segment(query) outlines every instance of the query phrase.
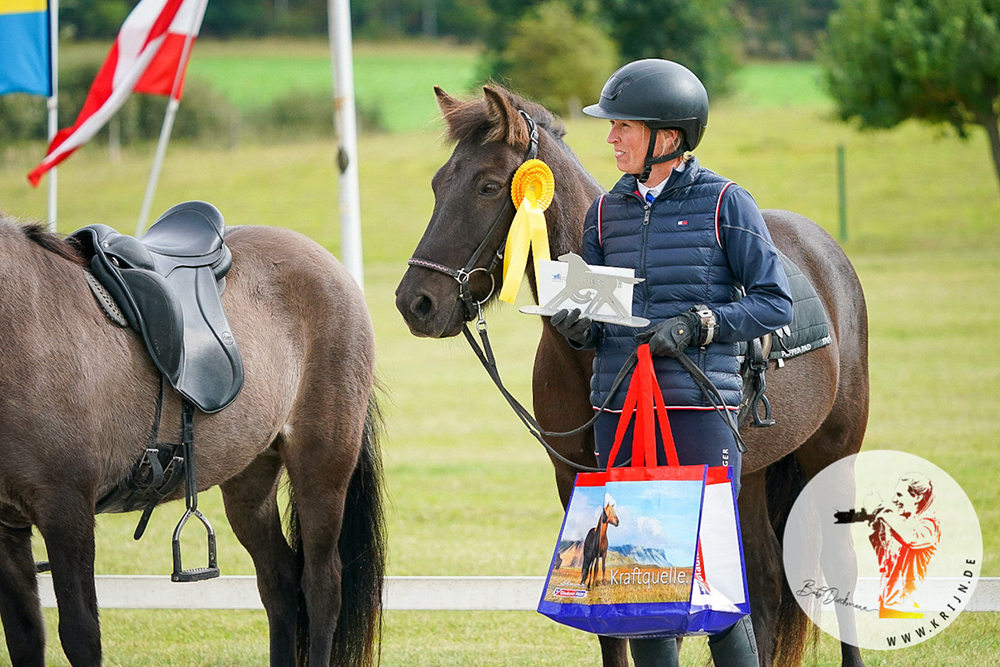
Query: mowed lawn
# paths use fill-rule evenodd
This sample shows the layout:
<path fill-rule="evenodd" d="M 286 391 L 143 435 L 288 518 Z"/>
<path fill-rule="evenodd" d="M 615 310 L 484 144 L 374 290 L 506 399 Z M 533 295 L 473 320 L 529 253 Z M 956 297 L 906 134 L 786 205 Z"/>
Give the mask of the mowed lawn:
<path fill-rule="evenodd" d="M 847 160 L 847 250 L 865 286 L 870 321 L 872 402 L 866 449 L 898 449 L 925 457 L 954 476 L 977 508 L 984 535 L 983 576 L 1000 577 L 1000 493 L 994 459 L 1000 428 L 1000 364 L 993 353 L 1000 325 L 995 288 L 1000 282 L 1000 193 L 981 131 L 966 142 L 914 123 L 883 133 L 862 133 L 831 119 L 832 108 L 815 85 L 819 70 L 812 65 L 757 65 L 744 70 L 740 93 L 714 104 L 708 132 L 698 154 L 703 163 L 746 186 L 762 208 L 784 208 L 802 213 L 839 235 L 835 148 L 843 143 Z M 430 86 L 439 82 L 454 93 L 474 89 L 474 52 L 455 50 L 407 94 L 406 107 L 423 109 L 404 131 L 360 137 L 360 159 L 366 295 L 375 325 L 388 428 L 383 445 L 389 503 L 390 575 L 544 575 L 562 519 L 548 459 L 509 410 L 461 339 L 434 341 L 412 338 L 395 309 L 393 291 L 432 211 L 431 175 L 447 158 Z M 218 205 L 231 224 L 270 224 L 297 228 L 339 253 L 337 177 L 331 140 L 280 144 L 243 144 L 225 152 L 176 143 L 170 148 L 154 207 L 158 212 L 183 199 L 205 199 Z M 383 665 L 540 665 L 597 664 L 597 641 L 530 612 L 389 612 L 383 639 Z M 102 611 L 108 665 L 252 665 L 266 661 L 267 629 L 262 612 Z M 134 230 L 153 147 L 135 147 L 112 163 L 101 145 L 84 147 L 60 168 L 60 232 L 98 221 Z M 181 509 L 176 503 L 157 510 L 141 543 L 130 540 L 137 515 L 99 517 L 97 572 L 164 574 L 170 569 L 169 537 Z M 965 613 L 939 637 L 906 651 L 864 652 L 868 665 L 985 665 L 1000 651 L 1000 614 Z M 490 330 L 505 381 L 525 403 L 530 399 L 530 371 L 538 330 L 538 321 L 505 305 L 490 309 Z M 0 209 L 24 219 L 45 217 L 45 192 L 28 188 L 24 176 L 44 150 L 36 146 L 5 149 L 0 167 Z M 387 49 L 371 77 L 362 77 L 365 48 L 376 61 L 377 47 L 366 45 L 356 51 L 358 100 L 366 85 L 387 100 L 429 47 Z M 617 178 L 602 122 L 568 120 L 567 142 L 606 188 Z M 201 506 L 218 529 L 223 574 L 251 574 L 253 566 L 228 529 L 217 490 L 203 495 Z M 829 637 L 821 637 L 815 664 L 839 665 L 839 650 Z M 686 643 L 682 665 L 703 665 L 708 654 L 701 639 Z M 49 664 L 66 664 L 58 645 L 54 610 L 49 610 Z M 253 48 L 238 44 L 235 61 L 252 61 Z M 198 48 L 225 58 L 227 45 L 204 44 Z M 310 45 L 309 61 L 323 61 L 322 45 Z M 253 91 L 253 78 L 237 87 Z"/>

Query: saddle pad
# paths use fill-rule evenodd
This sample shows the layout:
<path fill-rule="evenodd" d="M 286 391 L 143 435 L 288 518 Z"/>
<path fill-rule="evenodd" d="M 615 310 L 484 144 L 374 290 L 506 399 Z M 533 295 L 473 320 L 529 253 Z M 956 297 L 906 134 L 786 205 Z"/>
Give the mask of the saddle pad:
<path fill-rule="evenodd" d="M 810 281 L 792 260 L 779 251 L 779 255 L 787 277 L 793 302 L 793 319 L 786 331 L 776 332 L 768 359 L 789 359 L 826 346 L 832 342 L 829 332 L 828 319 L 823 304 Z"/>

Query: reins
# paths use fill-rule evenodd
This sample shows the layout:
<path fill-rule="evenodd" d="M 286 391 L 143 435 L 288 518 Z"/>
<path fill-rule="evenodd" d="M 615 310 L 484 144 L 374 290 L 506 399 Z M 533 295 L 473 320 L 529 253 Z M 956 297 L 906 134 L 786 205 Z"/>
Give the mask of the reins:
<path fill-rule="evenodd" d="M 514 397 L 502 382 L 489 339 L 487 324 L 480 308 L 476 328 L 482 342 L 480 347 L 470 330 L 467 322 L 463 324 L 462 331 L 472 349 L 497 388 L 530 433 L 543 446 L 550 456 L 571 467 L 582 472 L 601 472 L 605 469 L 581 465 L 570 460 L 557 451 L 546 441 L 544 437 L 568 437 L 580 434 L 591 428 L 610 403 L 615 394 L 637 361 L 637 353 L 634 349 L 615 377 L 610 391 L 603 404 L 595 409 L 594 416 L 581 426 L 565 432 L 547 431 L 537 422 L 532 413 Z"/>

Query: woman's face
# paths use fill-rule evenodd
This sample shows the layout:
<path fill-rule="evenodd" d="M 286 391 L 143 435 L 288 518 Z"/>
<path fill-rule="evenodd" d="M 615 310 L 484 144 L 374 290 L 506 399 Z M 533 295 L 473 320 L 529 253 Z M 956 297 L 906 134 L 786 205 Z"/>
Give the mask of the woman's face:
<path fill-rule="evenodd" d="M 643 172 L 648 148 L 650 129 L 643 121 L 625 120 L 612 120 L 607 142 L 613 145 L 617 168 L 624 173 L 639 174 Z M 653 156 L 666 155 L 676 147 L 677 131 L 672 129 L 658 130 Z M 663 171 L 662 178 L 650 179 L 650 183 L 656 183 L 669 175 L 671 168 L 656 164 L 653 171 Z"/>
<path fill-rule="evenodd" d="M 606 141 L 613 146 L 617 169 L 624 173 L 638 174 L 643 171 L 648 145 L 650 130 L 643 121 L 613 120 Z"/>

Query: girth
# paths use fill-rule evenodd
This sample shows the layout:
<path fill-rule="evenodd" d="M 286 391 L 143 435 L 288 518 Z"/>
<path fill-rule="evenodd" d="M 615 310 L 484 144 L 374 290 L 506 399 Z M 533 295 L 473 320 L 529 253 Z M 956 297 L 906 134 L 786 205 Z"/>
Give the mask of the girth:
<path fill-rule="evenodd" d="M 107 225 L 97 224 L 84 227 L 71 235 L 89 261 L 89 270 L 116 303 L 128 325 L 140 334 L 154 363 L 176 390 L 194 406 L 206 413 L 217 412 L 231 403 L 240 392 L 244 380 L 242 361 L 221 303 L 225 275 L 232 264 L 232 254 L 224 242 L 225 224 L 221 213 L 207 202 L 191 201 L 174 206 L 161 216 L 140 239 L 122 234 Z"/>

